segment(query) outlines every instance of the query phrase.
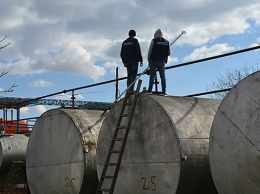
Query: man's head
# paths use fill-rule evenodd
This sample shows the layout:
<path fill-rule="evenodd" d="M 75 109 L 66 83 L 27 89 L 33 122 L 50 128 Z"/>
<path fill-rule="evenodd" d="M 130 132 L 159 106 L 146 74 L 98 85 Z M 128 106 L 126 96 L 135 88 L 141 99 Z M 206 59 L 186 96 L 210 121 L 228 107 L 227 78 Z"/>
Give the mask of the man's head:
<path fill-rule="evenodd" d="M 163 36 L 163 34 L 161 30 L 162 29 L 157 29 L 159 30 L 156 30 L 154 34 L 154 38 L 161 37 Z"/>
<path fill-rule="evenodd" d="M 128 33 L 130 37 L 132 37 L 136 36 L 136 34 L 135 30 L 130 30 L 129 33 Z"/>

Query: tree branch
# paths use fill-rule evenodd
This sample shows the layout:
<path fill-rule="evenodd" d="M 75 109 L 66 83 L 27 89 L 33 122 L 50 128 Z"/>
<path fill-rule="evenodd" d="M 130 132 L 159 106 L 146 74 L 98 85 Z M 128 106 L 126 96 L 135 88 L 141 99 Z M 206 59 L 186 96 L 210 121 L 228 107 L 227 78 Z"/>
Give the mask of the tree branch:
<path fill-rule="evenodd" d="M 235 85 L 245 77 L 256 71 L 260 70 L 259 63 L 259 62 L 257 59 L 256 61 L 253 65 L 249 66 L 248 66 L 245 64 L 242 68 L 238 69 L 239 68 L 231 69 L 226 69 L 226 71 L 224 74 L 220 74 L 219 72 L 219 76 L 216 76 L 216 79 L 211 85 L 207 86 L 207 90 L 209 91 L 216 90 L 221 90 L 227 88 L 231 88 Z M 214 98 L 224 98 L 225 96 L 228 92 L 223 92 L 221 93 L 216 93 L 211 96 Z"/>
<path fill-rule="evenodd" d="M 1 77 L 9 73 L 10 72 L 5 72 L 3 71 L 0 76 Z"/>
<path fill-rule="evenodd" d="M 14 83 L 10 88 L 2 91 L 0 91 L 0 93 L 4 93 L 13 92 L 14 91 L 13 88 L 18 86 Z M 9 73 L 7 70 L 7 72 L 3 71 L 2 72 L 0 75 L 0 77 L 2 77 Z M 2 49 L 8 46 L 9 44 L 10 46 L 10 42 L 4 46 L 1 46 L 0 48 L 0 52 L 1 50 Z M 0 43 L 4 41 L 7 37 L 6 35 L 4 38 L 0 40 Z"/>
<path fill-rule="evenodd" d="M 1 41 L 0 39 L 0 42 L 4 41 L 7 37 L 6 35 Z"/>
<path fill-rule="evenodd" d="M 10 42 L 4 46 L 0 47 L 0 50 L 8 46 L 9 44 L 10 46 Z M 1 42 L 2 42 L 8 37 L 6 36 L 1 40 L 0 41 Z"/>
<path fill-rule="evenodd" d="M 0 50 L 8 46 L 9 44 L 10 46 L 10 42 L 4 46 L 0 47 Z"/>
<path fill-rule="evenodd" d="M 13 88 L 18 86 L 14 83 L 10 88 L 6 90 L 0 91 L 0 93 L 4 93 L 13 92 L 14 91 Z"/>

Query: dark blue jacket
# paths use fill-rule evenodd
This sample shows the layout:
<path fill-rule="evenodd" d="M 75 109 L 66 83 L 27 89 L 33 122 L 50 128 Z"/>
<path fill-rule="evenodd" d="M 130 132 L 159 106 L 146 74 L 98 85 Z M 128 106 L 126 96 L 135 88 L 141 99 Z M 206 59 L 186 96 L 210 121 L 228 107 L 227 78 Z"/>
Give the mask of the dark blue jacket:
<path fill-rule="evenodd" d="M 164 61 L 166 64 L 168 60 L 168 56 L 170 52 L 169 42 L 165 39 L 162 37 L 158 37 L 153 39 L 154 43 L 151 55 L 151 59 L 154 61 Z"/>
<path fill-rule="evenodd" d="M 143 62 L 141 51 L 139 43 L 137 39 L 133 37 L 130 37 L 126 39 L 122 44 L 120 55 L 123 63 L 126 64 L 129 62 Z"/>

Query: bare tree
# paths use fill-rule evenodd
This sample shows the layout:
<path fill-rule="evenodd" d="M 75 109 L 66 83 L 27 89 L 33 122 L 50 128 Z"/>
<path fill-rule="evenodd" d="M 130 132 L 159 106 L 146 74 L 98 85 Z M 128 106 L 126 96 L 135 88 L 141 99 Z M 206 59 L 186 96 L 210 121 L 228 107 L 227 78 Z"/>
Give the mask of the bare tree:
<path fill-rule="evenodd" d="M 4 48 L 8 46 L 9 44 L 10 46 L 10 41 L 9 43 L 3 46 L 0 46 L 0 51 Z M 6 36 L 1 40 L 0 41 L 1 42 L 2 42 L 8 37 Z"/>
<path fill-rule="evenodd" d="M 223 74 L 218 74 L 220 75 L 216 76 L 216 79 L 212 84 L 207 87 L 207 91 L 223 90 L 226 89 L 231 88 L 235 85 L 241 80 L 245 77 L 259 70 L 260 70 L 259 64 L 260 62 L 260 60 L 256 60 L 254 64 L 251 66 L 245 65 L 241 68 L 230 69 L 230 68 L 225 70 L 227 71 Z M 225 95 L 229 92 L 219 92 L 221 93 L 216 93 L 211 95 L 211 97 L 221 99 L 225 97 Z"/>
<path fill-rule="evenodd" d="M 18 86 L 15 84 L 12 85 L 12 86 L 7 89 L 0 91 L 0 93 L 4 93 L 13 92 L 14 91 L 13 88 Z M 4 48 L 8 46 L 9 44 L 10 46 L 10 42 L 4 45 L 5 46 L 0 46 L 0 51 Z M 9 73 L 10 72 L 7 72 L 3 71 L 0 75 L 0 77 L 2 77 Z M 4 37 L 4 38 L 0 40 L 0 43 L 4 41 L 5 40 L 7 36 Z"/>

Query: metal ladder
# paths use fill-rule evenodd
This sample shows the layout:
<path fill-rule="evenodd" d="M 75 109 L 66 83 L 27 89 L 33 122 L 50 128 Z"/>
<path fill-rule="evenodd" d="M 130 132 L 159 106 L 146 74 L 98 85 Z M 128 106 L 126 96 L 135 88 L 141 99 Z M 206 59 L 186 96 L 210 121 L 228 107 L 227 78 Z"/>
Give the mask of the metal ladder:
<path fill-rule="evenodd" d="M 139 92 L 141 86 L 142 80 L 140 80 L 139 79 L 137 88 L 134 94 L 134 98 L 132 102 L 128 102 L 130 94 L 127 93 L 124 99 L 121 111 L 118 119 L 116 124 L 116 128 L 112 139 L 108 153 L 102 172 L 99 184 L 97 189 L 96 194 L 102 194 L 102 192 L 113 194 L 114 189 L 119 171 L 123 155 L 123 154 L 126 144 L 134 113 Z M 111 188 L 102 188 L 104 181 L 104 180 L 108 180 L 112 181 L 110 187 Z M 107 171 L 109 167 L 115 167 L 113 175 L 107 175 Z M 112 164 L 111 159 L 112 154 L 117 154 L 117 162 Z M 123 117 L 127 119 L 127 125 L 122 127 L 121 122 Z M 121 149 L 115 149 L 115 142 L 121 142 Z M 123 137 L 119 137 L 118 134 L 119 130 L 124 130 L 124 132 Z M 130 112 L 125 114 L 125 110 L 126 106 L 129 106 L 130 110 Z"/>

